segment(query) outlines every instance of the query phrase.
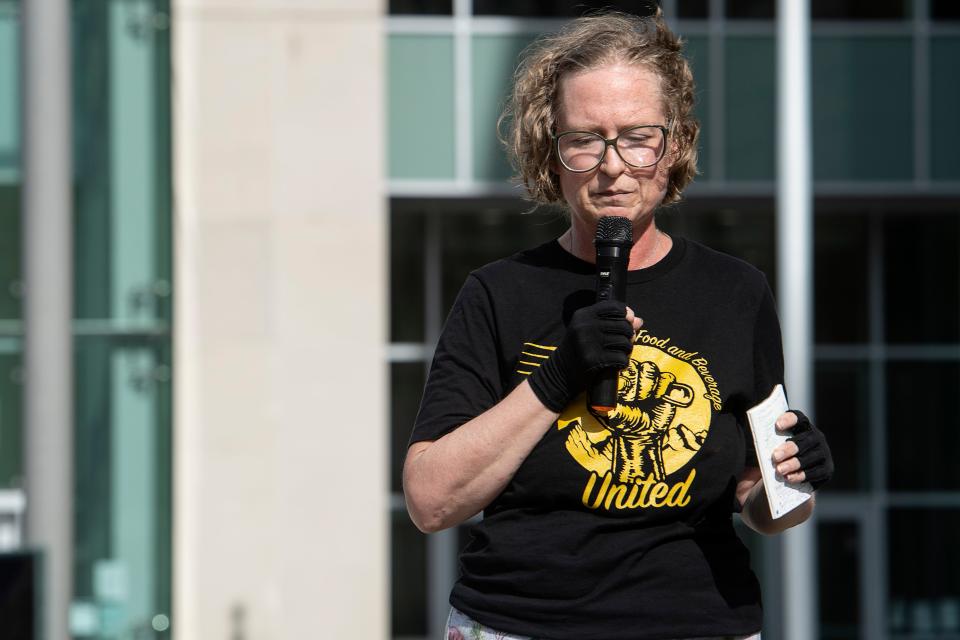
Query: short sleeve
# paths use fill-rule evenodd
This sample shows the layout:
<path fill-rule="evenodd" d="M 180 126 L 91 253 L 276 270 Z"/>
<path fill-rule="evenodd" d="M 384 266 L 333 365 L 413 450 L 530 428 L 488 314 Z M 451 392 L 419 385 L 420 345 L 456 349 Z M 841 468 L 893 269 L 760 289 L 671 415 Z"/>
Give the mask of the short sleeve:
<path fill-rule="evenodd" d="M 434 356 L 409 444 L 437 439 L 494 406 L 502 397 L 498 341 L 492 303 L 488 291 L 475 275 L 470 275 L 458 295 L 443 328 Z"/>
<path fill-rule="evenodd" d="M 783 384 L 784 376 L 784 366 L 782 340 L 780 325 L 772 292 L 764 280 L 764 292 L 758 308 L 754 329 L 754 341 L 753 368 L 754 374 L 753 395 L 747 407 L 753 406 L 765 399 L 777 384 Z M 756 467 L 758 463 L 752 437 L 748 437 L 746 439 L 746 466 Z"/>

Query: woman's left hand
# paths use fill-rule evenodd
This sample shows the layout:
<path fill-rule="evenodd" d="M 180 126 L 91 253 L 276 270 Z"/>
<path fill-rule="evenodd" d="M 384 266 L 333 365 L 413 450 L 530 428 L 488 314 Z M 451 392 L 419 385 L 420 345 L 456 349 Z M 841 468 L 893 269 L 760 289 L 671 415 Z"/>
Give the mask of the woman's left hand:
<path fill-rule="evenodd" d="M 791 410 L 781 415 L 776 422 L 777 430 L 782 433 L 792 429 L 793 433 L 786 443 L 776 448 L 773 453 L 774 461 L 778 473 L 791 483 L 810 482 L 813 488 L 817 489 L 828 481 L 833 475 L 834 465 L 831 453 L 824 434 L 812 424 L 802 412 Z"/>

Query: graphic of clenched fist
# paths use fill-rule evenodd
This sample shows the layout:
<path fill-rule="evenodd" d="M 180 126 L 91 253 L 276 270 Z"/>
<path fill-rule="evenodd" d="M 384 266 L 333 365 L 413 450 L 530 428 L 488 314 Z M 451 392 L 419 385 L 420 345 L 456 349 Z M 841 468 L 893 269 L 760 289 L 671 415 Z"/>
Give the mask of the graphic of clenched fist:
<path fill-rule="evenodd" d="M 598 421 L 611 432 L 614 439 L 613 472 L 618 482 L 629 482 L 636 479 L 642 479 L 651 474 L 659 481 L 665 476 L 662 454 L 662 440 L 669 429 L 679 407 L 688 407 L 694 399 L 693 389 L 687 385 L 678 382 L 672 373 L 663 371 L 652 361 L 641 361 L 631 358 L 627 366 L 620 371 L 618 387 L 618 405 L 609 412 L 590 411 Z"/>

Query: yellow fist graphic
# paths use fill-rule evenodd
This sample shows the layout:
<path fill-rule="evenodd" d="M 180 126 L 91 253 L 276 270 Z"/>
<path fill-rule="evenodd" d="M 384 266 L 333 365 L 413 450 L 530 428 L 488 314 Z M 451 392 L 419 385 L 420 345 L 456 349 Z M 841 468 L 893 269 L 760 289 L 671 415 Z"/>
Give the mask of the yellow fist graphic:
<path fill-rule="evenodd" d="M 566 445 L 567 451 L 587 470 L 600 476 L 609 472 L 616 483 L 629 483 L 649 479 L 660 481 L 683 466 L 696 454 L 706 437 L 710 422 L 711 410 L 703 381 L 690 363 L 651 346 L 635 345 L 628 365 L 619 373 L 617 406 L 606 413 L 588 408 L 585 396 L 578 397 L 560 416 L 558 424 L 559 429 L 569 429 Z"/>

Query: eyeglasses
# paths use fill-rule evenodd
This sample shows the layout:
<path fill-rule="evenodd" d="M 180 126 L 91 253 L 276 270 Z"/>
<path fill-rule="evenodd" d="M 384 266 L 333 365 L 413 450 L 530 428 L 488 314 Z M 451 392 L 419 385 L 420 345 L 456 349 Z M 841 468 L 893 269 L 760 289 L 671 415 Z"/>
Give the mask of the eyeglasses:
<path fill-rule="evenodd" d="M 613 146 L 620 158 L 629 166 L 636 168 L 643 168 L 655 165 L 662 159 L 665 153 L 668 128 L 660 125 L 641 125 L 626 129 L 613 138 L 607 140 L 595 132 L 583 131 L 567 131 L 554 136 L 555 150 L 562 165 L 569 171 L 580 173 L 591 171 L 601 164 L 608 146 Z"/>

